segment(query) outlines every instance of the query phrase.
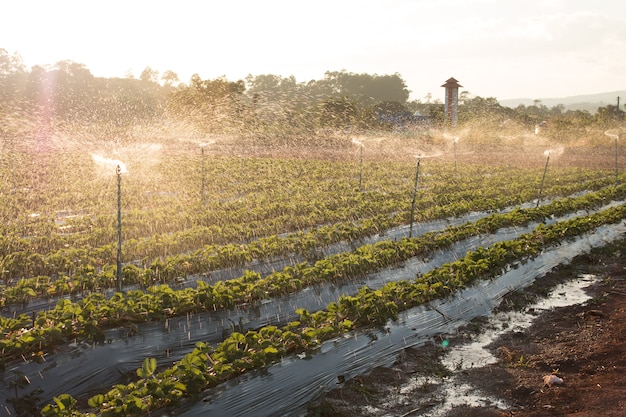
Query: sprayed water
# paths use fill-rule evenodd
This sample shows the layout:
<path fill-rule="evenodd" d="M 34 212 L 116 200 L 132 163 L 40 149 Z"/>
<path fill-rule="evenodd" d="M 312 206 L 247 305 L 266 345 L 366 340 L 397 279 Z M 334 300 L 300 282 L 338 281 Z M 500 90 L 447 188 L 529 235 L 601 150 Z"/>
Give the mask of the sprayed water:
<path fill-rule="evenodd" d="M 116 167 L 120 166 L 120 173 L 127 173 L 128 171 L 125 163 L 119 160 L 115 159 L 107 158 L 97 154 L 91 154 L 94 161 L 97 165 L 109 170 L 112 172 L 115 172 Z"/>
<path fill-rule="evenodd" d="M 619 135 L 617 129 L 610 129 L 606 131 L 605 130 L 604 134 L 609 137 L 613 138 L 617 140 L 619 139 Z"/>
<path fill-rule="evenodd" d="M 564 151 L 564 147 L 560 146 L 555 148 L 547 149 L 542 154 L 546 157 L 554 157 L 552 158 L 558 157 L 563 155 Z"/>

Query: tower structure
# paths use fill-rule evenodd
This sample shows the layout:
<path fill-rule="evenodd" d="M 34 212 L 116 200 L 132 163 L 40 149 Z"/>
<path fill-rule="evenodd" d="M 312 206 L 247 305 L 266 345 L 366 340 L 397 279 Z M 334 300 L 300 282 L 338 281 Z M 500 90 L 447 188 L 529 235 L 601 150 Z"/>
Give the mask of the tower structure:
<path fill-rule="evenodd" d="M 440 87 L 445 87 L 445 120 L 449 122 L 452 127 L 456 127 L 458 118 L 458 91 L 459 87 L 463 87 L 459 83 L 455 78 L 451 77 Z"/>

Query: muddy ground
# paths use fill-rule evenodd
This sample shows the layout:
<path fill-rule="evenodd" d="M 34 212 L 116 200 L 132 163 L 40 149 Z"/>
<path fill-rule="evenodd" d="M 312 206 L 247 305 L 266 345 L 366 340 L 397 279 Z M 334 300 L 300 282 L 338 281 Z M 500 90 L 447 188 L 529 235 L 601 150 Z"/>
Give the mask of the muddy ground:
<path fill-rule="evenodd" d="M 554 270 L 531 287 L 511 295 L 500 305 L 499 310 L 528 310 L 533 301 L 546 294 L 559 283 L 587 274 L 593 274 L 599 278 L 586 290 L 592 298 L 584 303 L 538 314 L 531 326 L 522 331 L 508 331 L 491 342 L 488 348 L 497 359 L 495 363 L 455 370 L 443 365 L 440 359 L 446 350 L 475 339 L 487 327 L 486 320 L 476 320 L 453 335 L 444 335 L 424 347 L 405 349 L 392 367 L 375 369 L 369 374 L 338 383 L 336 388 L 310 406 L 309 416 L 442 416 L 450 417 L 473 416 L 479 417 L 510 416 L 520 417 L 557 416 L 595 417 L 600 416 L 626 416 L 626 240 L 602 249 L 579 257 L 570 264 Z M 464 404 L 462 393 L 460 403 L 441 412 L 446 395 L 441 393 L 440 384 L 454 377 L 453 389 L 463 390 L 471 387 Z M 562 379 L 562 384 L 545 385 L 543 376 L 555 375 Z M 489 398 L 478 405 L 470 405 L 476 397 Z M 440 342 L 449 339 L 449 345 L 444 348 Z"/>

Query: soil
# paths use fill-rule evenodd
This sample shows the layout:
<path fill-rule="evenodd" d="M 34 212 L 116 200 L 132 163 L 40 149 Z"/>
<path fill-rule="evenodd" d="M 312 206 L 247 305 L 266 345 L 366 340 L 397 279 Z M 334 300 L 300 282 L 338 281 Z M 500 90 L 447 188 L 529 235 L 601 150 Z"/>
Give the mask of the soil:
<path fill-rule="evenodd" d="M 445 349 L 436 341 L 423 347 L 406 349 L 399 356 L 393 366 L 377 368 L 367 375 L 359 376 L 344 382 L 338 381 L 337 387 L 310 406 L 308 416 L 389 416 L 502 417 L 573 416 L 577 417 L 626 416 L 626 274 L 626 239 L 589 254 L 579 256 L 568 265 L 557 268 L 531 286 L 508 297 L 498 310 L 527 310 L 534 300 L 546 294 L 556 285 L 584 274 L 594 274 L 598 279 L 586 290 L 592 298 L 584 303 L 555 309 L 537 315 L 530 327 L 522 331 L 508 331 L 492 341 L 488 348 L 497 359 L 496 363 L 456 370 L 447 369 L 440 360 L 445 350 L 475 339 L 486 328 L 486 320 L 476 320 L 453 335 L 444 335 L 449 344 Z M 469 394 L 458 396 L 466 403 L 454 406 L 441 413 L 437 412 L 447 396 L 437 390 L 441 382 L 452 377 L 457 394 L 469 386 Z M 562 384 L 545 384 L 543 378 L 551 374 L 561 378 Z M 476 395 L 490 400 L 479 405 L 471 405 Z"/>

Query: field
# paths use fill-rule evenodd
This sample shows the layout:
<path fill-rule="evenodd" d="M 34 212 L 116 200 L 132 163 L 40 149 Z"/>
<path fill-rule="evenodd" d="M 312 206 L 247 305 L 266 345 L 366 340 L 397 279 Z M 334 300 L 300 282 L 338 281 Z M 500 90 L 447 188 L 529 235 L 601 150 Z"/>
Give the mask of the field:
<path fill-rule="evenodd" d="M 311 143 L 261 145 L 224 137 L 180 139 L 138 131 L 132 141 L 102 142 L 63 137 L 17 144 L 3 153 L 0 169 L 2 204 L 0 308 L 2 384 L 0 415 L 85 415 L 304 415 L 317 402 L 340 381 L 351 380 L 392 364 L 405 349 L 418 349 L 434 336 L 451 333 L 492 312 L 509 293 L 528 286 L 554 268 L 589 250 L 582 241 L 599 246 L 623 239 L 624 198 L 621 171 L 626 165 L 614 142 L 600 131 L 570 143 L 555 144 L 533 134 L 465 131 L 453 134 L 431 133 L 333 137 Z M 497 286 L 510 271 L 517 271 L 515 284 L 480 301 L 462 295 L 490 281 Z M 461 310 L 469 298 L 473 304 L 456 318 L 440 309 Z M 409 324 L 426 316 L 434 314 L 423 330 Z M 554 250 L 557 260 L 540 258 Z M 599 233 L 607 242 L 594 242 Z"/>
<path fill-rule="evenodd" d="M 471 345 L 493 331 L 484 318 L 480 318 L 448 335 L 450 343 L 444 350 L 435 339 L 421 347 L 405 349 L 392 366 L 379 368 L 339 385 L 313 404 L 309 415 L 356 416 L 366 415 L 475 417 L 544 416 L 619 416 L 624 414 L 626 405 L 623 400 L 624 334 L 624 313 L 626 309 L 624 296 L 625 246 L 623 241 L 580 256 L 569 264 L 556 268 L 529 287 L 511 294 L 497 310 L 499 314 L 522 312 L 534 318 L 530 327 L 520 328 L 513 319 L 507 331 L 487 341 L 485 348 L 493 357 L 489 363 L 467 363 L 446 369 L 443 359 L 447 354 Z M 590 274 L 596 275 L 597 281 L 583 283 L 589 299 L 578 304 L 537 309 L 534 304 L 545 297 L 564 299 L 561 284 L 578 280 Z M 543 376 L 555 373 L 565 382 L 561 385 L 545 386 Z M 446 384 L 458 388 L 455 392 L 445 391 Z"/>

